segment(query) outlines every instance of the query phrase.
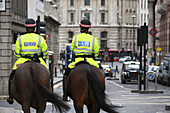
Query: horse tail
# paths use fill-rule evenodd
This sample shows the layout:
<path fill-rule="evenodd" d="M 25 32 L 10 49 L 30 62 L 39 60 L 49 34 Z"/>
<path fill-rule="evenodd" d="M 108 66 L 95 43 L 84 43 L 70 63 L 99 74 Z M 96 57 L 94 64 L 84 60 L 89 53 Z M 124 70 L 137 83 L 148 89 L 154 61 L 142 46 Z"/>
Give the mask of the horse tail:
<path fill-rule="evenodd" d="M 39 78 L 34 70 L 35 70 L 34 67 L 31 67 L 30 69 L 32 76 L 33 80 L 41 93 L 46 97 L 48 102 L 51 102 L 54 106 L 57 111 L 58 109 L 60 113 L 68 111 L 70 108 L 62 99 L 62 98 L 57 95 L 57 94 L 50 92 L 48 88 L 44 87 L 39 81 Z"/>
<path fill-rule="evenodd" d="M 89 65 L 87 72 L 87 76 L 88 80 L 91 85 L 93 91 L 98 103 L 100 104 L 98 105 L 102 108 L 101 109 L 109 113 L 119 113 L 114 109 L 118 107 L 119 106 L 112 105 L 110 101 L 106 98 L 105 89 L 104 87 L 100 82 L 98 78 L 97 73 L 93 71 L 90 67 Z"/>

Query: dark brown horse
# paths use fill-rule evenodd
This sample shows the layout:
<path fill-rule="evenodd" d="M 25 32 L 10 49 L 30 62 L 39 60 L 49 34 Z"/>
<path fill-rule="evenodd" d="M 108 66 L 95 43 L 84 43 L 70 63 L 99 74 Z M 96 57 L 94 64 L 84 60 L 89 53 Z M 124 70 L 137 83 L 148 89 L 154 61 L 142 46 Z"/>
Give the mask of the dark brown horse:
<path fill-rule="evenodd" d="M 21 105 L 24 112 L 25 113 L 30 113 L 30 107 L 34 107 L 32 108 L 36 109 L 36 113 L 43 113 L 45 110 L 46 106 L 46 102 L 51 102 L 60 113 L 62 112 L 66 112 L 69 108 L 66 103 L 61 100 L 63 99 L 54 93 L 52 93 L 52 89 L 50 83 L 50 76 L 49 72 L 46 67 L 38 63 L 31 61 L 26 63 L 25 63 L 18 67 L 18 68 L 15 73 L 12 83 L 12 95 L 17 102 Z"/>
<path fill-rule="evenodd" d="M 73 100 L 76 113 L 83 113 L 83 106 L 86 105 L 88 110 L 88 113 L 99 113 L 101 109 L 107 112 L 112 113 L 117 113 L 115 109 L 117 107 L 113 105 L 110 104 L 112 103 L 107 103 L 110 101 L 106 98 L 105 89 L 105 81 L 103 71 L 93 66 L 86 63 L 79 63 L 75 68 L 71 70 L 70 74 L 67 79 L 66 86 L 66 94 Z"/>

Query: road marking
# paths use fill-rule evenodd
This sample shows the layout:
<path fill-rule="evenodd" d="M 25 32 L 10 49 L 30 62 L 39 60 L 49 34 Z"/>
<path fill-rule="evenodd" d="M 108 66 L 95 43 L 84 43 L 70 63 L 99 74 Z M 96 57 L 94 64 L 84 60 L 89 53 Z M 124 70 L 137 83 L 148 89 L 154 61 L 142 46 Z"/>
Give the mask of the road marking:
<path fill-rule="evenodd" d="M 170 96 L 146 96 L 142 97 L 136 96 L 138 97 L 128 97 L 116 98 L 112 99 L 114 98 L 108 98 L 110 99 L 112 103 L 117 104 L 143 104 L 150 105 L 148 104 L 157 105 L 162 105 L 169 104 L 170 102 Z"/>
<path fill-rule="evenodd" d="M 54 89 L 59 87 L 62 86 L 62 82 L 58 82 L 60 83 L 54 85 Z"/>

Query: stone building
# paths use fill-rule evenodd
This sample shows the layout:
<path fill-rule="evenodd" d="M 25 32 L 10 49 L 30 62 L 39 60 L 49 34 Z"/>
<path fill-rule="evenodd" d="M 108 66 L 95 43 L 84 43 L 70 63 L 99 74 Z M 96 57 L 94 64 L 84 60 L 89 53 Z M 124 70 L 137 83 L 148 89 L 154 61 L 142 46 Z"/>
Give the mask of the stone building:
<path fill-rule="evenodd" d="M 7 95 L 8 93 L 8 79 L 13 67 L 14 63 L 16 60 L 15 56 L 13 54 L 14 47 L 17 37 L 26 31 L 25 27 L 25 23 L 26 19 L 31 18 L 35 19 L 36 21 L 38 14 L 40 17 L 41 21 L 46 21 L 46 31 L 49 36 L 48 41 L 49 50 L 54 52 L 54 65 L 57 65 L 57 60 L 59 55 L 58 48 L 59 44 L 58 43 L 58 27 L 60 24 L 58 21 L 58 11 L 57 0 L 4 0 L 5 4 L 4 6 L 6 6 L 5 10 L 0 10 L 0 95 Z M 4 5 L 0 3 L 0 8 Z"/>
<path fill-rule="evenodd" d="M 156 41 L 156 45 L 159 46 L 157 47 L 162 49 L 161 53 L 163 57 L 164 55 L 165 54 L 170 52 L 170 1 L 168 0 L 158 0 L 156 6 L 156 11 L 158 14 L 156 16 L 156 27 L 158 31 L 157 37 L 160 39 Z"/>
<path fill-rule="evenodd" d="M 99 41 L 100 47 L 100 49 L 108 48 L 118 50 L 123 48 L 126 50 L 132 50 L 134 45 L 135 52 L 137 46 L 136 41 L 137 37 L 136 34 L 136 30 L 138 27 L 138 0 L 60 0 L 60 17 L 61 25 L 59 28 L 59 49 L 60 53 L 64 49 L 65 43 L 70 43 L 73 35 L 80 33 L 79 24 L 82 18 L 86 17 L 87 18 L 91 21 L 92 25 L 90 29 L 91 34 L 97 37 Z M 133 39 L 134 36 L 134 41 Z"/>

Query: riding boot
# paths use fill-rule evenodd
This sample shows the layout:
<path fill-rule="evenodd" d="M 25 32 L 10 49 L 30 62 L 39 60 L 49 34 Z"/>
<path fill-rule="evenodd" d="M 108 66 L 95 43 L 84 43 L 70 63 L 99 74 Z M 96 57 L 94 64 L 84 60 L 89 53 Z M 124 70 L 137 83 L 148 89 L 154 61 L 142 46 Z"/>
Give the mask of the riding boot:
<path fill-rule="evenodd" d="M 13 104 L 14 100 L 13 102 L 13 98 L 11 94 L 11 86 L 13 77 L 15 73 L 15 69 L 14 71 L 13 69 L 9 77 L 8 87 L 9 97 L 7 100 L 7 101 L 9 104 Z"/>
<path fill-rule="evenodd" d="M 66 84 L 67 78 L 71 70 L 70 68 L 67 68 L 64 74 L 63 79 L 63 99 L 64 101 L 68 101 L 68 97 L 66 93 Z"/>

